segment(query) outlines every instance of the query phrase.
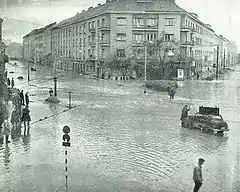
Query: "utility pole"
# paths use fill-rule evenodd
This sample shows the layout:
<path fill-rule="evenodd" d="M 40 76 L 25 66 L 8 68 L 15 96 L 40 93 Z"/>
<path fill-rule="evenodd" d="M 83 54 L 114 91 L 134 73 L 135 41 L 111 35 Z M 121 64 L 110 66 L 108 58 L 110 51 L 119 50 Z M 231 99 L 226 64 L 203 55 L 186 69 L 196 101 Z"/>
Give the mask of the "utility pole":
<path fill-rule="evenodd" d="M 226 66 L 225 61 L 225 47 L 224 50 L 224 70 Z"/>
<path fill-rule="evenodd" d="M 147 71 L 147 39 L 146 35 L 147 23 L 146 6 L 146 0 L 145 0 L 144 4 L 145 10 L 145 15 L 144 19 L 145 17 L 145 21 L 144 25 L 145 23 L 145 27 L 144 40 L 145 54 L 144 61 L 145 59 L 144 64 L 144 84 L 145 82 L 144 91 L 145 95 L 146 93 L 146 87 L 147 73 L 146 75 Z"/>
<path fill-rule="evenodd" d="M 69 94 L 69 108 L 71 108 L 71 93 L 73 92 L 68 92 Z"/>
<path fill-rule="evenodd" d="M 70 139 L 70 134 L 69 136 L 70 131 L 70 127 L 68 126 L 64 126 L 63 129 L 64 134 L 63 137 L 63 141 L 62 146 L 66 147 L 65 148 L 65 183 L 66 189 L 65 187 L 66 192 L 68 192 L 68 157 L 67 159 L 68 152 L 67 147 L 70 147 L 71 146 Z"/>
<path fill-rule="evenodd" d="M 30 61 L 28 61 L 28 83 L 30 80 Z"/>
<path fill-rule="evenodd" d="M 57 77 L 56 76 L 53 78 L 54 82 L 54 95 L 56 98 L 57 94 Z"/>
<path fill-rule="evenodd" d="M 216 66 L 216 80 L 218 80 L 218 76 L 219 66 L 219 46 L 217 46 L 217 58 L 216 63 L 217 61 Z"/>
<path fill-rule="evenodd" d="M 147 43 L 145 40 L 145 66 L 144 70 L 145 68 L 144 77 L 144 82 L 145 84 L 144 93 L 146 93 L 146 87 L 147 73 L 146 75 L 147 71 Z"/>

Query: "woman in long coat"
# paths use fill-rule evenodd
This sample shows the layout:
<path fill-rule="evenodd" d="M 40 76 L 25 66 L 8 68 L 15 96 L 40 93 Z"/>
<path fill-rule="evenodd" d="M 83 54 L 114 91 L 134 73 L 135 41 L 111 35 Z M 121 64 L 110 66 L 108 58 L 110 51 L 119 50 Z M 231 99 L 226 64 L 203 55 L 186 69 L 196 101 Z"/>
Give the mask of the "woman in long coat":
<path fill-rule="evenodd" d="M 31 120 L 29 107 L 27 105 L 22 111 L 22 116 L 21 121 L 24 122 L 24 126 L 26 130 L 26 123 L 27 121 L 28 128 L 29 130 L 30 125 L 29 127 L 29 123 Z"/>

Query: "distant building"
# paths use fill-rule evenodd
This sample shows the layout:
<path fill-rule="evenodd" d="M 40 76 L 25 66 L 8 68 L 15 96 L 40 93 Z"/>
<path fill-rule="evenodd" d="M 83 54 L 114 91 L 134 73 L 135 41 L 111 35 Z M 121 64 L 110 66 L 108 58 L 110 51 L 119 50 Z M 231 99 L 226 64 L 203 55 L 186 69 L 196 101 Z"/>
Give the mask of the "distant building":
<path fill-rule="evenodd" d="M 42 28 L 33 30 L 28 34 L 23 37 L 23 55 L 24 59 L 29 61 L 45 65 L 50 65 L 50 60 L 48 60 L 48 57 L 51 53 L 52 52 L 51 47 L 51 32 L 50 28 L 57 24 L 54 22 Z"/>
<path fill-rule="evenodd" d="M 164 1 L 160 0 L 144 1 L 130 0 L 126 1 L 106 0 L 105 4 L 99 4 L 95 7 L 89 7 L 86 11 L 84 10 L 76 15 L 57 24 L 50 28 L 51 32 L 51 54 L 54 62 L 54 66 L 62 69 L 69 70 L 79 73 L 92 73 L 98 75 L 102 73 L 101 63 L 104 63 L 110 56 L 114 55 L 120 58 L 131 57 L 134 55 L 141 59 L 138 61 L 144 63 L 144 41 L 156 41 L 164 30 L 165 34 L 165 41 L 171 41 L 174 36 L 180 42 L 179 49 L 179 57 L 178 61 L 174 61 L 176 65 L 173 67 L 169 65 L 164 67 L 168 68 L 170 67 L 174 68 L 176 78 L 189 77 L 198 71 L 201 72 L 213 67 L 213 65 L 216 60 L 216 46 L 220 44 L 221 54 L 220 62 L 226 62 L 220 66 L 225 66 L 227 62 L 233 63 L 234 59 L 235 49 L 232 43 L 226 39 L 216 35 L 211 26 L 200 21 L 198 15 L 194 13 L 190 13 L 179 7 L 174 0 Z M 39 51 L 36 47 L 35 52 L 35 57 L 42 57 L 42 55 L 36 53 Z M 153 56 L 149 55 L 146 57 L 150 58 Z M 30 33 L 29 37 L 35 34 Z M 225 58 L 223 55 L 225 49 Z"/>
<path fill-rule="evenodd" d="M 23 46 L 19 43 L 12 43 L 8 45 L 5 52 L 7 56 L 11 59 L 18 59 L 18 60 L 23 58 Z"/>

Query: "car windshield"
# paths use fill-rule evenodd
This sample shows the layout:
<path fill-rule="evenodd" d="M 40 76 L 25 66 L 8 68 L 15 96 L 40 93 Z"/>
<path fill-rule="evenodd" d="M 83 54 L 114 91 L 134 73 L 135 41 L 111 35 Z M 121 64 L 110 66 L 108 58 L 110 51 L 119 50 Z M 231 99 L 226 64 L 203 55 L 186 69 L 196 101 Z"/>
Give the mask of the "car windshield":
<path fill-rule="evenodd" d="M 209 116 L 213 119 L 219 120 L 223 119 L 219 116 L 211 116 L 213 115 Z"/>

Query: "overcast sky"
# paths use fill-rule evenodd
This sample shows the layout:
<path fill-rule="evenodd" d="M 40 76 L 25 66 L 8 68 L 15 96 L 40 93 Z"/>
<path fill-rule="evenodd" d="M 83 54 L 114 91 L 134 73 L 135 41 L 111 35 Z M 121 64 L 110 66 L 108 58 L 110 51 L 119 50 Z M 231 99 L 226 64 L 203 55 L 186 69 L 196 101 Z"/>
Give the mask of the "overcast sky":
<path fill-rule="evenodd" d="M 39 26 L 48 24 L 55 21 L 59 22 L 60 21 L 74 15 L 78 12 L 81 12 L 82 9 L 86 9 L 90 6 L 96 6 L 100 2 L 104 4 L 105 0 L 5 0 L 11 2 L 8 6 L 9 7 L 1 10 L 0 16 L 4 17 L 8 17 L 26 21 L 34 23 L 34 24 L 20 22 L 12 20 L 7 19 L 4 24 L 4 32 L 3 37 L 6 39 L 12 39 L 15 41 L 22 42 L 22 36 L 27 33 L 33 28 Z M 188 11 L 197 13 L 202 21 L 211 25 L 217 34 L 221 34 L 225 36 L 232 41 L 236 41 L 240 48 L 240 41 L 239 37 L 240 31 L 240 13 L 238 13 L 240 9 L 240 0 L 176 0 L 176 3 L 181 7 Z M 21 5 L 17 5 L 20 1 Z M 0 0 L 2 2 L 4 0 Z"/>

